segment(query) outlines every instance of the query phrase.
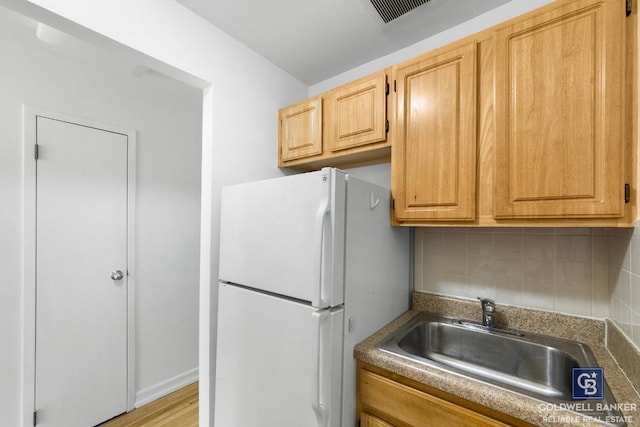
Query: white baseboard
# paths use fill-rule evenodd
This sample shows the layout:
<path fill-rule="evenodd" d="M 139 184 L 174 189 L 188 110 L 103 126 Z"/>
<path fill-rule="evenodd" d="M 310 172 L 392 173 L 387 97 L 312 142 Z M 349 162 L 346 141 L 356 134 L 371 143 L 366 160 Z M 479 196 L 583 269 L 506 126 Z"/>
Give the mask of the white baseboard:
<path fill-rule="evenodd" d="M 162 397 L 172 392 L 198 381 L 199 375 L 198 368 L 193 369 L 144 389 L 136 392 L 135 401 L 135 408 L 142 406 Z"/>

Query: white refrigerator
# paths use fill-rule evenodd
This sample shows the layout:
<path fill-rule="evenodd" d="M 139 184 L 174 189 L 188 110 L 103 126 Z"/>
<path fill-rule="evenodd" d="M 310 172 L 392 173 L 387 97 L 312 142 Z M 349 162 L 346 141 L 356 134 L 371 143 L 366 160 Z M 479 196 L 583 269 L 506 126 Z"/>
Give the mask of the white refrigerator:
<path fill-rule="evenodd" d="M 337 169 L 325 168 L 320 171 L 225 187 L 222 192 L 215 396 L 215 427 L 260 427 L 351 427 L 355 425 L 356 371 L 353 349 L 356 344 L 407 310 L 410 297 L 410 229 L 390 226 L 390 193 L 388 189 L 363 181 Z"/>

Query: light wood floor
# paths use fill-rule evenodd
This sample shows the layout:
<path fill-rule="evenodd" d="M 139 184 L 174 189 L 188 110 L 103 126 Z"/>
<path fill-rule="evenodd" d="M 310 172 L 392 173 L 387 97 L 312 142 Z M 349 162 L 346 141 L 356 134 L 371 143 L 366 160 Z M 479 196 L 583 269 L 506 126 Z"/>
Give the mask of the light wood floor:
<path fill-rule="evenodd" d="M 127 427 L 148 426 L 179 427 L 198 427 L 198 421 L 199 403 L 198 398 L 198 384 L 197 382 L 186 387 L 148 404 L 101 424 L 100 427 Z"/>

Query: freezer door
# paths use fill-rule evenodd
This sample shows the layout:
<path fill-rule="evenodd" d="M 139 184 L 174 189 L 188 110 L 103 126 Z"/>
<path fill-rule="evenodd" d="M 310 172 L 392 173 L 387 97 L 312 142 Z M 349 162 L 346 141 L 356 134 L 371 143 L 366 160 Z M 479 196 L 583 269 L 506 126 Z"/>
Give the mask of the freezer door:
<path fill-rule="evenodd" d="M 234 427 L 259 426 L 272 427 L 340 427 L 341 412 L 342 338 L 343 309 L 316 309 L 308 305 L 220 282 L 219 295 L 217 352 L 216 359 L 215 426 Z"/>
<path fill-rule="evenodd" d="M 344 172 L 326 168 L 320 171 L 261 181 L 224 187 L 222 191 L 219 277 L 221 281 L 239 284 L 310 302 L 314 306 L 320 308 L 342 304 L 344 296 L 344 234 L 346 189 Z"/>

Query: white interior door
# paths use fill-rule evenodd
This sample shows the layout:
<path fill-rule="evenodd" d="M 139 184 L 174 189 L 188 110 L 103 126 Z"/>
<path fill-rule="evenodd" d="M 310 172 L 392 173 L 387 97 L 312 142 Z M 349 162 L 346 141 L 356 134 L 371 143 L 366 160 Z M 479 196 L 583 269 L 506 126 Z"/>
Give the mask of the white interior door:
<path fill-rule="evenodd" d="M 91 427 L 127 410 L 127 146 L 127 135 L 107 131 L 43 117 L 37 117 L 38 158 L 36 164 L 36 313 L 35 402 L 38 426 Z"/>

